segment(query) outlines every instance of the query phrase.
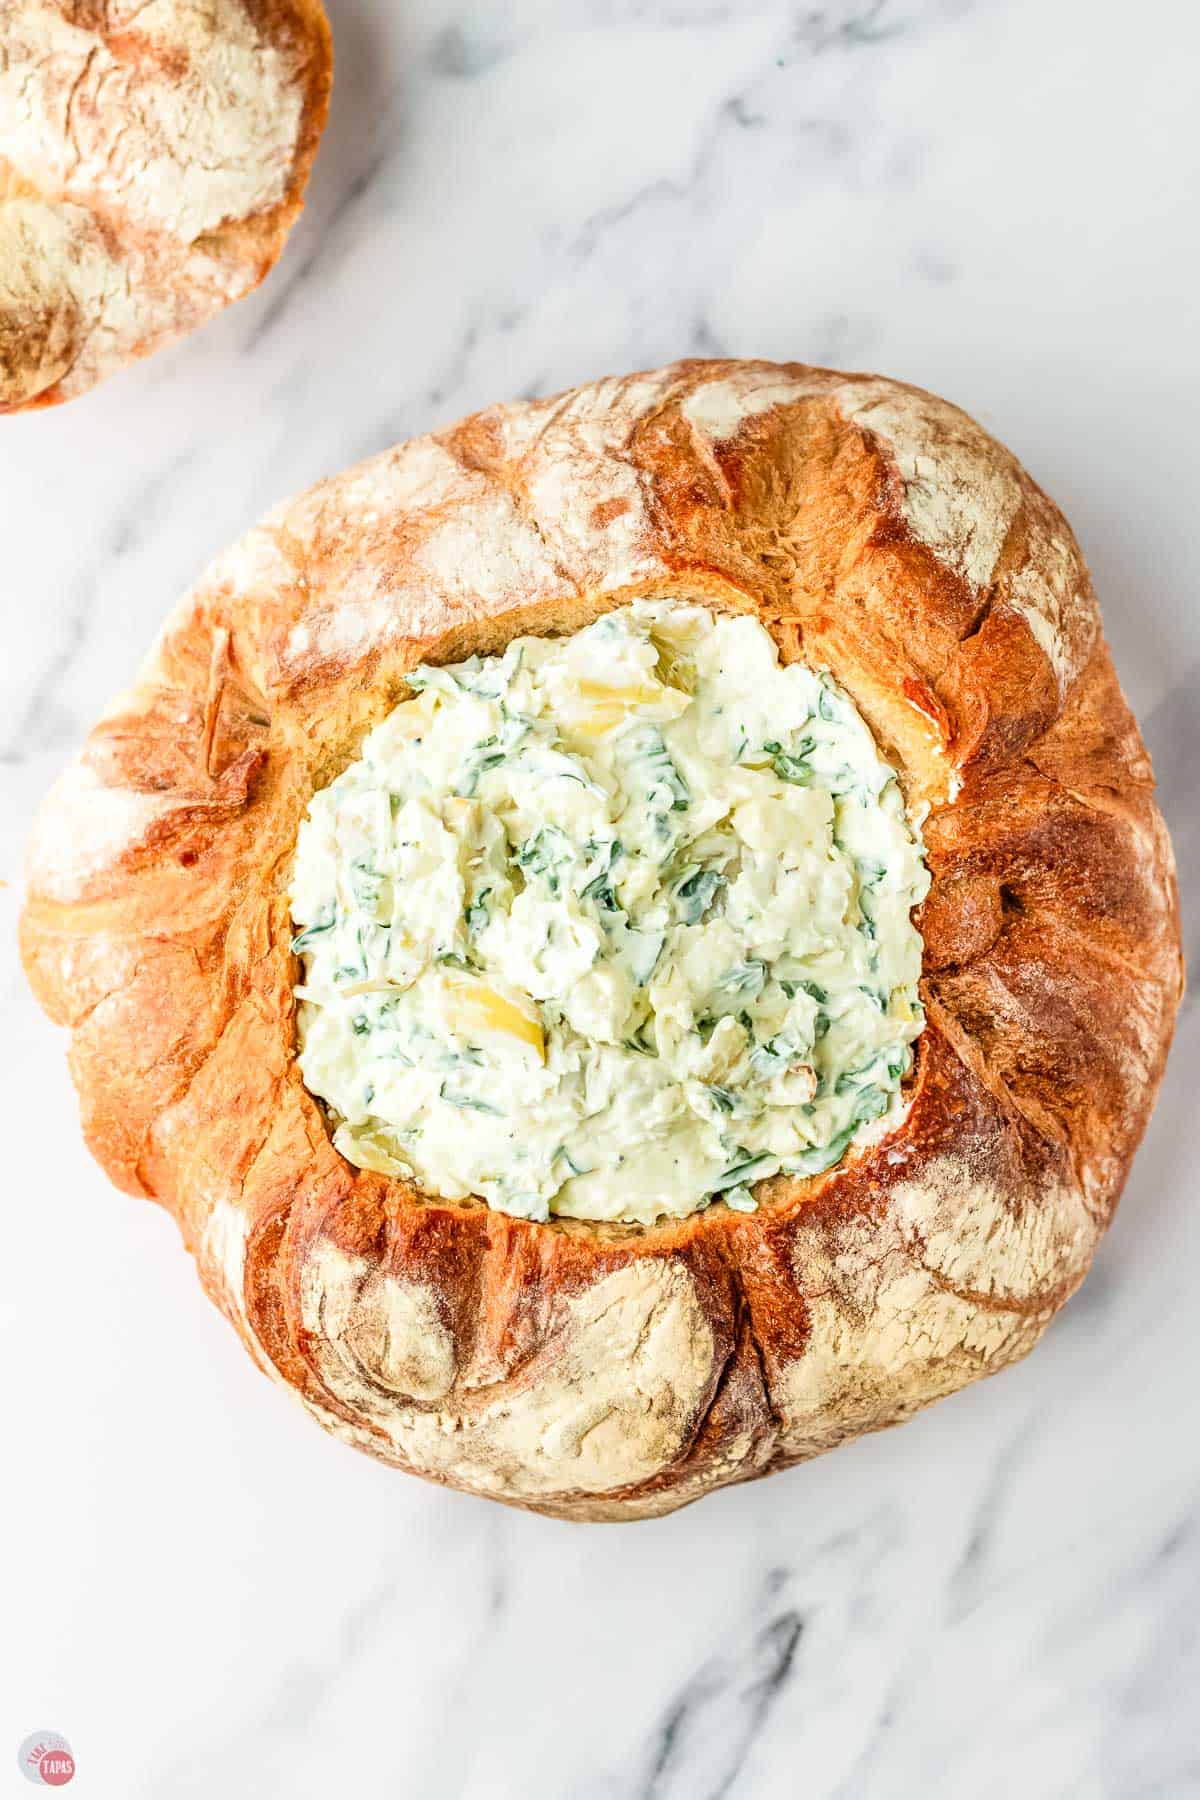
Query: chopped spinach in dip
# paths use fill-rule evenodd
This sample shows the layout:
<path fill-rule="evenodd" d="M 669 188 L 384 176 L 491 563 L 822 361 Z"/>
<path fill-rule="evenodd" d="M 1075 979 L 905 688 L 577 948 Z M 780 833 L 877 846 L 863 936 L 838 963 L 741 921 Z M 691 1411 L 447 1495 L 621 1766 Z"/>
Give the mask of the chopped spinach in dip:
<path fill-rule="evenodd" d="M 895 778 L 850 699 L 830 679 L 799 664 L 784 666 L 759 622 L 664 600 L 614 611 L 569 638 L 518 638 L 501 657 L 419 669 L 409 678 L 415 693 L 366 737 L 359 759 L 313 799 L 298 836 L 291 897 L 304 978 L 297 991 L 303 1079 L 336 1118 L 335 1146 L 357 1166 L 410 1177 L 427 1192 L 452 1199 L 474 1194 L 510 1214 L 644 1221 L 688 1214 L 719 1197 L 736 1210 L 754 1210 L 753 1184 L 776 1173 L 811 1175 L 834 1165 L 856 1139 L 888 1128 L 923 1020 L 917 994 L 922 944 L 909 916 L 929 883 Z"/>

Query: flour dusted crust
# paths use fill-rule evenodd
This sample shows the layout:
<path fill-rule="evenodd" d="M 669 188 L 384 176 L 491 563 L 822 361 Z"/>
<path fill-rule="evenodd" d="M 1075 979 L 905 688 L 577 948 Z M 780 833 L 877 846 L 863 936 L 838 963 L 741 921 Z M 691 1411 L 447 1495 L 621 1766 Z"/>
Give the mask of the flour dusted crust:
<path fill-rule="evenodd" d="M 319 0 L 0 0 L 0 412 L 53 404 L 78 394 L 128 362 L 184 334 L 254 288 L 276 262 L 296 215 L 327 111 L 331 74 L 330 32 Z"/>
<path fill-rule="evenodd" d="M 1066 522 L 1011 456 L 954 407 L 911 387 L 794 365 L 692 362 L 522 405 L 495 407 L 323 483 L 275 513 L 217 562 L 171 617 L 131 691 L 113 705 L 44 806 L 33 845 L 22 954 L 40 1002 L 73 1032 L 71 1057 L 89 1143 L 114 1181 L 173 1212 L 209 1290 L 261 1364 L 343 1440 L 438 1481 L 567 1517 L 616 1519 L 661 1514 L 723 1484 L 769 1472 L 889 1423 L 1026 1353 L 1086 1272 L 1154 1103 L 1182 983 L 1174 867 L 1144 748 L 1111 669 L 1086 568 Z M 575 630 L 605 609 L 660 592 L 757 614 L 788 656 L 832 670 L 870 722 L 924 823 L 933 886 L 922 911 L 926 1024 L 900 1125 L 817 1179 L 764 1183 L 756 1215 L 710 1210 L 651 1228 L 521 1221 L 477 1204 L 440 1202 L 342 1161 L 296 1067 L 287 883 L 296 830 L 310 795 L 355 756 L 364 733 L 402 697 L 413 664 L 496 652 L 516 633 Z"/>

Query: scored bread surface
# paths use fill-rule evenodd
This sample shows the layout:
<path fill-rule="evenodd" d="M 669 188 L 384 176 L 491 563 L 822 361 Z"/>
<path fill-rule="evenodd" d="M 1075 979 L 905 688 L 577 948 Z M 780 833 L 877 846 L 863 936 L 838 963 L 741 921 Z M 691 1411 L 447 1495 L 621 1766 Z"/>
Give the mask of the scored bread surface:
<path fill-rule="evenodd" d="M 961 411 L 913 387 L 791 364 L 692 362 L 483 412 L 324 482 L 279 509 L 216 562 L 170 618 L 131 690 L 112 705 L 42 809 L 32 848 L 22 954 L 41 1004 L 73 1033 L 71 1059 L 89 1145 L 115 1182 L 170 1209 L 211 1293 L 260 1363 L 342 1439 L 432 1479 L 567 1517 L 651 1516 L 891 1423 L 1024 1354 L 1085 1275 L 1153 1106 L 1183 980 L 1173 864 L 1145 750 L 1113 673 L 1086 567 L 1065 520 L 1014 459 Z M 310 796 L 356 756 L 364 734 L 402 698 L 413 665 L 498 652 L 516 634 L 575 631 L 606 609 L 658 593 L 757 616 L 789 657 L 832 671 L 865 715 L 923 825 L 932 889 L 920 913 L 926 1022 L 897 1128 L 818 1178 L 763 1183 L 751 1216 L 722 1206 L 649 1228 L 564 1221 L 536 1225 L 472 1203 L 443 1202 L 343 1161 L 297 1068 L 287 883 L 296 832 Z"/>
<path fill-rule="evenodd" d="M 50 405 L 77 395 L 128 362 L 190 331 L 256 286 L 277 260 L 295 219 L 327 111 L 331 78 L 330 29 L 317 0 L 0 0 L 0 413 Z"/>

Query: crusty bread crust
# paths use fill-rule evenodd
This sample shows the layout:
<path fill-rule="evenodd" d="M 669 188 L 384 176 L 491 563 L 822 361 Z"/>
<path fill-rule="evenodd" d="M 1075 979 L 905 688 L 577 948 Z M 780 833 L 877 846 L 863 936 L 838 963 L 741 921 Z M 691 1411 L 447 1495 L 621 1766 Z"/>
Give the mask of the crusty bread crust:
<path fill-rule="evenodd" d="M 763 363 L 688 362 L 527 404 L 495 407 L 324 482 L 277 511 L 215 563 L 170 619 L 131 691 L 113 705 L 45 805 L 35 837 L 21 943 L 30 980 L 50 1015 L 73 1030 L 71 1058 L 90 1146 L 115 1182 L 172 1210 L 209 1290 L 256 1357 L 340 1438 L 435 1480 L 567 1517 L 650 1516 L 891 1423 L 1025 1353 L 1086 1272 L 1154 1103 L 1182 985 L 1176 881 L 1146 753 L 1113 674 L 1084 561 L 1063 518 L 1010 455 L 961 412 L 928 394 L 881 379 Z M 933 885 L 923 909 L 925 1027 L 900 1126 L 818 1179 L 765 1183 L 756 1215 L 710 1210 L 653 1228 L 519 1220 L 474 1203 L 445 1203 L 343 1162 L 297 1069 L 286 885 L 297 827 L 310 795 L 354 757 L 365 731 L 397 702 L 414 663 L 496 651 L 516 633 L 573 630 L 606 609 L 657 592 L 756 613 L 788 656 L 830 669 L 852 694 L 921 808 Z"/>
<path fill-rule="evenodd" d="M 129 362 L 187 333 L 257 286 L 276 262 L 297 215 L 328 107 L 333 62 L 329 28 L 320 0 L 177 0 L 149 6 L 142 0 L 0 0 L 0 413 L 45 406 L 73 397 Z"/>

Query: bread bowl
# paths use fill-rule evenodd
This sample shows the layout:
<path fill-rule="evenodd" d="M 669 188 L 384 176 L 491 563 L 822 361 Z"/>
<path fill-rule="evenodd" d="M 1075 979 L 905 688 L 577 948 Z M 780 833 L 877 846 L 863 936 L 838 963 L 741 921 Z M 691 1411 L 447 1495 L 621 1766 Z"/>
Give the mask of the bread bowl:
<path fill-rule="evenodd" d="M 275 512 L 209 568 L 44 804 L 31 847 L 21 952 L 38 999 L 67 1028 L 87 1141 L 114 1183 L 172 1211 L 206 1287 L 257 1361 L 336 1436 L 395 1465 L 480 1494 L 572 1519 L 649 1517 L 891 1423 L 1025 1354 L 1086 1273 L 1154 1104 L 1182 985 L 1176 881 L 1147 756 L 1114 675 L 1084 561 L 1064 519 L 1011 455 L 954 406 L 901 383 L 792 365 L 695 361 L 481 413 L 324 482 Z M 739 998 L 666 1047 L 654 976 L 629 980 L 621 1003 L 666 1063 L 666 1097 L 631 1108 L 624 1153 L 604 1139 L 605 1105 L 562 1100 L 588 1059 L 626 1055 L 611 1024 L 568 1004 L 549 964 L 515 984 L 515 933 L 525 912 L 604 933 L 641 932 L 657 904 L 670 962 L 710 926 L 759 931 L 734 893 L 749 869 L 839 881 L 847 936 L 809 941 L 793 888 L 750 996 L 801 1035 L 781 1050 Z M 838 828 L 852 803 L 795 723 L 825 697 L 863 749 L 907 875 L 887 903 L 898 949 L 884 981 L 895 1077 L 821 1168 L 811 1152 L 821 1102 L 817 1012 L 785 957 L 829 954 L 841 997 L 861 980 L 867 879 L 854 841 L 844 879 L 823 790 Z M 620 757 L 647 704 L 683 788 L 705 786 L 687 719 L 703 710 L 705 753 L 739 792 L 693 827 L 662 761 L 617 864 L 606 756 Z M 344 1032 L 346 1082 L 309 1051 L 322 1009 L 337 1004 L 407 1013 L 400 1078 L 375 1095 Z M 693 1108 L 730 1068 L 733 1104 L 775 1159 L 724 1185 L 711 1176 L 723 1125 Z M 480 1101 L 491 1202 L 463 1190 L 480 1161 L 439 1126 L 423 1150 L 419 1127 L 443 1081 Z M 531 1126 L 546 1093 L 602 1167 L 580 1209 L 557 1205 L 576 1177 Z M 697 1152 L 672 1210 L 670 1179 L 640 1177 L 667 1118 Z M 459 726 L 504 704 L 530 735 L 470 760 Z M 317 959 L 311 927 L 364 930 L 363 970 Z M 599 789 L 585 848 L 552 793 L 559 781 Z M 508 937 L 469 919 L 488 854 Z M 730 674 L 733 640 L 753 648 L 751 675 L 713 710 L 703 696 Z M 745 1035 L 721 1069 L 704 1064 L 719 1025 L 746 1010 Z M 736 757 L 720 731 L 758 704 L 769 714 Z M 782 805 L 808 838 L 795 855 L 769 835 Z M 569 846 L 528 851 L 540 804 Z M 374 930 L 395 931 L 418 973 L 399 974 Z M 418 1040 L 458 1048 L 432 1085 Z M 532 1179 L 505 1188 L 501 1160 L 528 1149 Z M 648 861 L 636 833 L 652 814 L 669 854 Z M 436 823 L 396 825 L 419 789 Z M 713 874 L 681 913 L 685 865 Z M 447 855 L 404 864 L 426 828 Z M 512 768 L 534 745 L 538 760 L 522 800 Z M 920 991 L 912 1030 L 897 1023 L 909 979 Z M 495 1003 L 518 1048 L 494 1053 Z M 387 863 L 359 853 L 369 827 Z M 524 638 L 535 672 L 512 675 Z M 610 653 L 641 673 L 613 679 Z"/>
<path fill-rule="evenodd" d="M 256 287 L 279 257 L 296 216 L 326 115 L 331 81 L 330 31 L 320 0 L 178 0 L 154 6 L 131 0 L 7 0 L 0 59 L 0 412 L 47 406 L 75 397 L 128 362 L 180 337 Z"/>

